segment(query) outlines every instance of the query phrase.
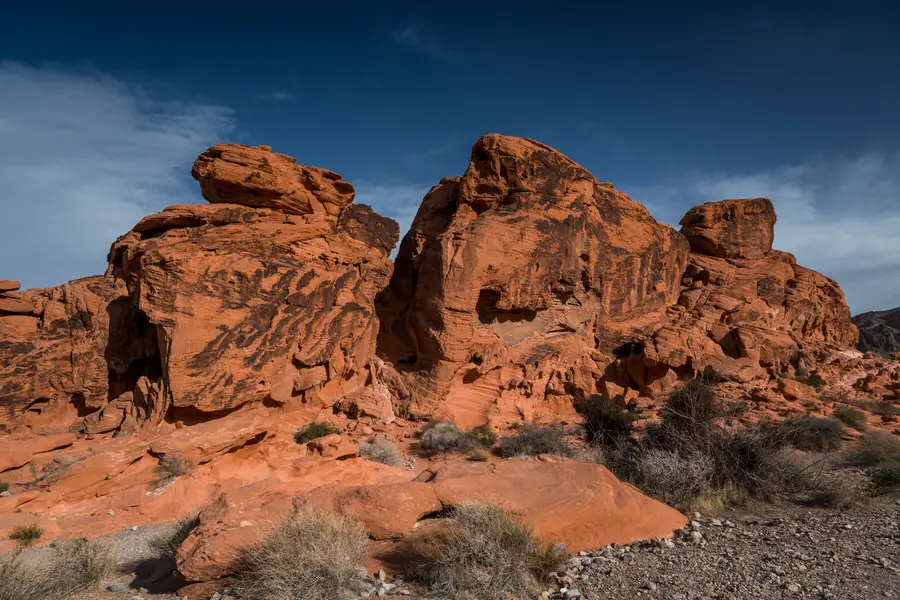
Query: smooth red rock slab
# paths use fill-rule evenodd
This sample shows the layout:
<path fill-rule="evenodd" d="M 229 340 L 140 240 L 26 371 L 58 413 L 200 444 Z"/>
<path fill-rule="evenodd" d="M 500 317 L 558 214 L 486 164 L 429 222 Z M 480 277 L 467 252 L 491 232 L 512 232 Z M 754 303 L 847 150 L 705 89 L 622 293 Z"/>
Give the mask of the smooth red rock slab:
<path fill-rule="evenodd" d="M 20 289 L 20 282 L 13 280 L 0 280 L 0 293 L 14 291 Z"/>
<path fill-rule="evenodd" d="M 357 519 L 362 522 L 369 534 L 375 538 L 400 538 L 410 533 L 418 521 L 425 515 L 441 510 L 442 506 L 435 492 L 434 487 L 426 483 L 400 483 L 396 484 L 363 486 L 349 489 L 330 486 L 318 488 L 306 496 L 313 505 L 328 508 Z"/>
<path fill-rule="evenodd" d="M 430 480 L 441 503 L 447 507 L 475 501 L 500 505 L 517 513 L 534 528 L 536 536 L 549 543 L 564 542 L 570 553 L 615 543 L 626 544 L 636 540 L 670 536 L 687 522 L 686 517 L 674 509 L 641 493 L 638 489 L 619 480 L 603 466 L 589 463 L 565 462 L 546 462 L 534 460 L 508 460 L 493 463 L 452 462 L 425 472 L 418 480 Z"/>
<path fill-rule="evenodd" d="M 27 464 L 35 455 L 47 452 L 73 444 L 77 438 L 74 433 L 59 433 L 61 434 L 41 435 L 13 434 L 0 436 L 0 472 L 17 468 Z"/>

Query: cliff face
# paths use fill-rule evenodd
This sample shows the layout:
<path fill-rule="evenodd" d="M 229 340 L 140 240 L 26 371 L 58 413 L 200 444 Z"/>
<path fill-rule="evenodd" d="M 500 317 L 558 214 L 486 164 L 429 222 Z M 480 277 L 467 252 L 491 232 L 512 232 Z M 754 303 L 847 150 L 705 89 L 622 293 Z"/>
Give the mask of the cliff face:
<path fill-rule="evenodd" d="M 397 239 L 397 224 L 354 202 L 354 188 L 333 171 L 300 165 L 268 148 L 220 144 L 201 154 L 192 171 L 210 205 L 177 205 L 145 218 L 112 245 L 107 274 L 48 289 L 18 292 L 15 282 L 0 282 L 0 419 L 9 426 L 70 427 L 91 434 L 132 431 L 164 419 L 207 418 L 247 405 L 367 405 L 375 414 L 445 415 L 467 425 L 571 412 L 573 399 L 594 393 L 653 396 L 668 392 L 677 381 L 709 366 L 734 382 L 769 381 L 795 366 L 799 356 L 854 345 L 857 336 L 839 284 L 798 265 L 792 256 L 772 249 L 775 209 L 767 199 L 729 200 L 699 205 L 684 215 L 681 233 L 655 221 L 645 208 L 554 149 L 524 138 L 488 134 L 475 143 L 467 171 L 460 177 L 443 180 L 429 192 L 401 245 L 395 265 L 387 258 Z"/>
<path fill-rule="evenodd" d="M 900 307 L 888 310 L 867 312 L 853 317 L 853 323 L 858 327 L 860 336 L 858 347 L 862 352 L 875 352 L 885 354 L 900 352 Z"/>

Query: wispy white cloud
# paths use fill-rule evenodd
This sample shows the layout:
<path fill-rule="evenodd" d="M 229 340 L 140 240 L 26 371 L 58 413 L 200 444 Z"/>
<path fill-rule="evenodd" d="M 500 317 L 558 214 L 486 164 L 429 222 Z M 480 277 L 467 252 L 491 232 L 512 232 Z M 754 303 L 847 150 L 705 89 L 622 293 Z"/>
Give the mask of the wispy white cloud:
<path fill-rule="evenodd" d="M 264 93 L 259 94 L 258 97 L 264 99 L 270 100 L 278 102 L 292 100 L 296 98 L 296 94 L 283 90 L 275 90 L 275 91 Z"/>
<path fill-rule="evenodd" d="M 159 100 L 148 95 L 140 88 L 96 71 L 37 68 L 13 62 L 0 62 L 0 201 L 4 217 L 0 221 L 0 278 L 19 279 L 25 287 L 55 285 L 75 278 L 103 272 L 110 242 L 133 226 L 143 216 L 171 204 L 203 201 L 188 171 L 196 155 L 221 139 L 232 128 L 233 112 L 220 106 Z"/>
<path fill-rule="evenodd" d="M 874 153 L 852 158 L 818 157 L 807 162 L 761 172 L 741 174 L 709 173 L 694 174 L 662 185 L 632 187 L 629 191 L 635 199 L 644 203 L 658 219 L 676 226 L 684 212 L 692 206 L 704 202 L 728 198 L 769 197 L 775 204 L 777 215 L 775 247 L 796 254 L 799 263 L 836 279 L 843 286 L 854 313 L 900 306 L 900 187 L 900 153 L 888 154 Z"/>
<path fill-rule="evenodd" d="M 426 55 L 434 59 L 449 62 L 458 59 L 458 55 L 442 43 L 434 34 L 429 32 L 420 25 L 410 25 L 408 26 L 390 31 L 391 38 L 398 44 Z"/>

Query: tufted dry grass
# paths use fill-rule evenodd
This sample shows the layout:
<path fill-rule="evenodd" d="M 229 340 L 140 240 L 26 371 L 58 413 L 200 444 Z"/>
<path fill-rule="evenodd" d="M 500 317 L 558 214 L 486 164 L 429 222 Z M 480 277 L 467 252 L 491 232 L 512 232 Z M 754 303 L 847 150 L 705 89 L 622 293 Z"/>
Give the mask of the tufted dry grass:
<path fill-rule="evenodd" d="M 274 528 L 261 544 L 247 549 L 239 561 L 235 588 L 241 597 L 257 600 L 338 600 L 358 597 L 361 581 L 359 569 L 365 557 L 367 534 L 359 522 L 333 512 L 305 505 L 298 508 L 290 517 Z"/>

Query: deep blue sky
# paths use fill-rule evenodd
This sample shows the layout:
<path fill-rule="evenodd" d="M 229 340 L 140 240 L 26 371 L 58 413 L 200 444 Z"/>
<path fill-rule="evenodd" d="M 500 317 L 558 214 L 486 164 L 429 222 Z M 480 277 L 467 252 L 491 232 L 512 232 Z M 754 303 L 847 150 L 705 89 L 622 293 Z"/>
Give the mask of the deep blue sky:
<path fill-rule="evenodd" d="M 60 100 L 51 110 L 65 110 L 67 74 L 130 86 L 138 115 L 177 112 L 177 105 L 222 108 L 222 120 L 185 142 L 184 153 L 192 156 L 217 139 L 270 146 L 305 163 L 325 166 L 360 184 L 357 200 L 371 203 L 385 213 L 408 221 L 411 192 L 417 196 L 442 177 L 463 172 L 471 143 L 486 131 L 534 137 L 557 148 L 649 206 L 658 218 L 674 224 L 687 207 L 721 193 L 733 196 L 772 195 L 782 219 L 775 245 L 797 252 L 801 261 L 839 279 L 851 293 L 854 310 L 900 304 L 900 283 L 887 289 L 882 278 L 900 274 L 900 243 L 888 230 L 873 231 L 880 244 L 878 276 L 862 277 L 856 267 L 874 267 L 858 247 L 826 261 L 816 243 L 835 253 L 834 220 L 847 219 L 855 239 L 868 234 L 857 210 L 865 203 L 867 214 L 900 217 L 900 179 L 894 167 L 900 165 L 900 9 L 897 2 L 637 2 L 608 6 L 563 2 L 429 2 L 227 3 L 18 2 L 0 0 L 0 59 L 16 69 L 15 87 L 41 81 L 29 94 L 50 90 Z M 41 277 L 43 264 L 6 260 L 0 263 L 0 274 L 40 285 L 59 283 L 57 275 Z M 7 160 L 32 119 L 52 141 L 39 114 L 22 117 L 15 111 L 16 132 L 0 138 Z M 0 94 L 20 112 L 26 103 L 11 82 Z M 0 181 L 1 203 L 28 186 L 22 182 L 5 191 Z M 859 198 L 835 194 L 834 189 L 864 190 Z M 134 202 L 160 209 L 154 195 Z M 58 136 L 86 135 L 61 126 Z M 182 178 L 190 168 L 189 157 L 179 167 Z M 157 118 L 150 116 L 136 126 L 144 129 Z M 16 231 L 40 224 L 18 223 Z M 818 222 L 833 229 L 808 229 Z"/>

